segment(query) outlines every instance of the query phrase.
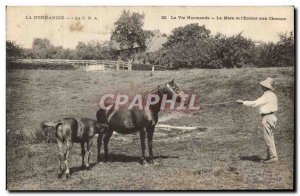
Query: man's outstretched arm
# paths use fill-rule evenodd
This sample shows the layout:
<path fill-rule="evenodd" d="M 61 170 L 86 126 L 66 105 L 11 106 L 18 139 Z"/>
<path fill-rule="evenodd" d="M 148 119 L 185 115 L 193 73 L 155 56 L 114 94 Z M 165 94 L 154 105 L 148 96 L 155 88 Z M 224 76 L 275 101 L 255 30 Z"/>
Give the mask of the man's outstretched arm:
<path fill-rule="evenodd" d="M 265 104 L 266 102 L 267 104 L 267 99 L 265 95 L 264 95 L 260 97 L 254 101 L 246 101 L 240 100 L 240 99 L 236 101 L 237 103 L 242 104 L 249 107 L 257 107 Z"/>

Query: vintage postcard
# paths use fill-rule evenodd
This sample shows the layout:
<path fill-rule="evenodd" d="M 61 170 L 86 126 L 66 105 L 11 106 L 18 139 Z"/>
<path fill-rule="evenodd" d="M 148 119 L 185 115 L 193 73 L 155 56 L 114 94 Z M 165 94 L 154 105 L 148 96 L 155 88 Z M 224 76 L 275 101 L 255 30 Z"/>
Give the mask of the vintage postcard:
<path fill-rule="evenodd" d="M 266 190 L 295 191 L 295 61 L 294 6 L 260 7 L 158 7 L 108 7 L 8 6 L 6 12 L 6 148 L 7 191 L 116 191 L 239 190 Z"/>

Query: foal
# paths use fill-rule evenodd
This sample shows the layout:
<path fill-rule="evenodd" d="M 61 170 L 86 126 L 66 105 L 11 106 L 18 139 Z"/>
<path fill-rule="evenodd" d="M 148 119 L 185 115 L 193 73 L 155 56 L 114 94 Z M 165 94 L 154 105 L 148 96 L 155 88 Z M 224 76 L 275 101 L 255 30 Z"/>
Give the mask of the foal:
<path fill-rule="evenodd" d="M 72 118 L 64 118 L 56 122 L 43 122 L 41 126 L 42 126 L 42 130 L 47 127 L 52 127 L 54 128 L 57 141 L 59 149 L 59 159 L 58 178 L 61 178 L 64 173 L 66 174 L 66 178 L 70 178 L 70 173 L 68 165 L 68 159 L 71 148 L 72 150 L 73 143 L 81 143 L 82 163 L 82 168 L 90 168 L 89 162 L 91 153 L 91 148 L 93 144 L 95 134 L 103 134 L 107 127 L 107 126 L 96 121 L 86 118 L 82 118 L 79 120 Z M 85 165 L 85 152 L 86 154 L 85 146 L 85 142 L 87 146 L 87 162 Z M 65 166 L 66 167 L 62 168 L 63 161 Z M 64 144 L 66 145 L 65 150 L 64 149 Z"/>

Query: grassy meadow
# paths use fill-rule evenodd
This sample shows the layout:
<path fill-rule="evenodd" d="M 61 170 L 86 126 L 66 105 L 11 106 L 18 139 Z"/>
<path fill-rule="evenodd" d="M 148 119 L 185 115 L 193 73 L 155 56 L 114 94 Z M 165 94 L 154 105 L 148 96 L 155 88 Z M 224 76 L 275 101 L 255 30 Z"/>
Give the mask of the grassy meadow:
<path fill-rule="evenodd" d="M 295 130 L 294 117 L 295 113 L 294 104 L 294 68 L 246 68 L 244 69 L 224 69 L 212 70 L 200 69 L 169 71 L 156 71 L 153 76 L 147 71 L 119 71 L 89 72 L 74 70 L 57 71 L 53 70 L 7 70 L 6 113 L 7 130 L 14 131 L 18 130 L 26 138 L 18 145 L 14 145 L 15 141 L 7 137 L 7 189 L 12 190 L 176 190 L 263 189 L 293 189 L 293 179 L 294 135 Z M 262 136 L 261 118 L 256 108 L 249 108 L 233 103 L 211 106 L 206 106 L 204 110 L 191 113 L 169 112 L 160 112 L 160 119 L 161 123 L 172 125 L 205 127 L 205 131 L 196 130 L 190 131 L 155 129 L 153 148 L 155 160 L 153 165 L 143 166 L 138 163 L 141 152 L 139 134 L 125 135 L 114 135 L 110 143 L 110 163 L 96 163 L 96 144 L 93 149 L 91 170 L 80 170 L 81 161 L 80 144 L 74 144 L 69 162 L 72 178 L 68 180 L 56 178 L 58 163 L 57 146 L 54 142 L 50 144 L 42 143 L 37 136 L 42 135 L 38 128 L 40 123 L 45 120 L 55 121 L 65 116 L 95 118 L 100 96 L 106 93 L 113 92 L 132 94 L 145 92 L 165 83 L 174 78 L 177 85 L 186 92 L 197 94 L 200 98 L 200 103 L 213 103 L 238 100 L 252 100 L 263 94 L 258 82 L 268 77 L 272 77 L 275 81 L 275 92 L 279 101 L 278 122 L 275 134 L 275 139 L 280 162 L 268 165 L 259 161 L 266 156 L 266 149 Z"/>

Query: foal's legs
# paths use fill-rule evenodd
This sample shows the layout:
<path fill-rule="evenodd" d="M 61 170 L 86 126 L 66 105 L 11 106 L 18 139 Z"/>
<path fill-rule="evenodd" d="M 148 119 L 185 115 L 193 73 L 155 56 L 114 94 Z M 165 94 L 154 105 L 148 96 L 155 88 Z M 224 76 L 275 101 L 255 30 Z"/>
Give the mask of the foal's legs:
<path fill-rule="evenodd" d="M 58 178 L 61 178 L 63 174 L 62 164 L 63 158 L 64 160 L 63 147 L 63 142 L 59 139 L 57 137 L 57 141 L 59 150 L 58 156 L 59 160 L 58 175 Z"/>
<path fill-rule="evenodd" d="M 88 140 L 87 145 L 87 153 L 88 153 L 87 157 L 87 161 L 86 168 L 89 169 L 90 169 L 90 165 L 89 165 L 91 153 L 93 153 L 91 151 L 94 140 L 94 136 Z"/>
<path fill-rule="evenodd" d="M 66 146 L 67 144 L 64 156 L 65 160 L 66 172 L 65 171 L 66 175 L 66 178 L 70 178 L 70 171 L 68 165 L 68 160 L 69 154 L 72 148 L 72 143 L 71 139 L 67 139 L 66 142 Z"/>
<path fill-rule="evenodd" d="M 81 148 L 82 162 L 81 168 L 84 169 L 85 165 L 84 158 L 85 160 L 85 149 L 84 142 L 81 142 Z"/>
<path fill-rule="evenodd" d="M 103 137 L 103 133 L 99 133 L 97 140 L 97 148 L 98 152 L 97 157 L 97 161 L 100 162 L 101 158 L 101 154 L 100 156 L 101 150 L 101 146 Z"/>
<path fill-rule="evenodd" d="M 105 134 L 103 142 L 104 142 L 104 146 L 105 158 L 104 162 L 107 162 L 108 160 L 108 147 L 109 141 L 112 135 L 113 131 L 111 130 L 107 130 L 106 134 Z"/>

